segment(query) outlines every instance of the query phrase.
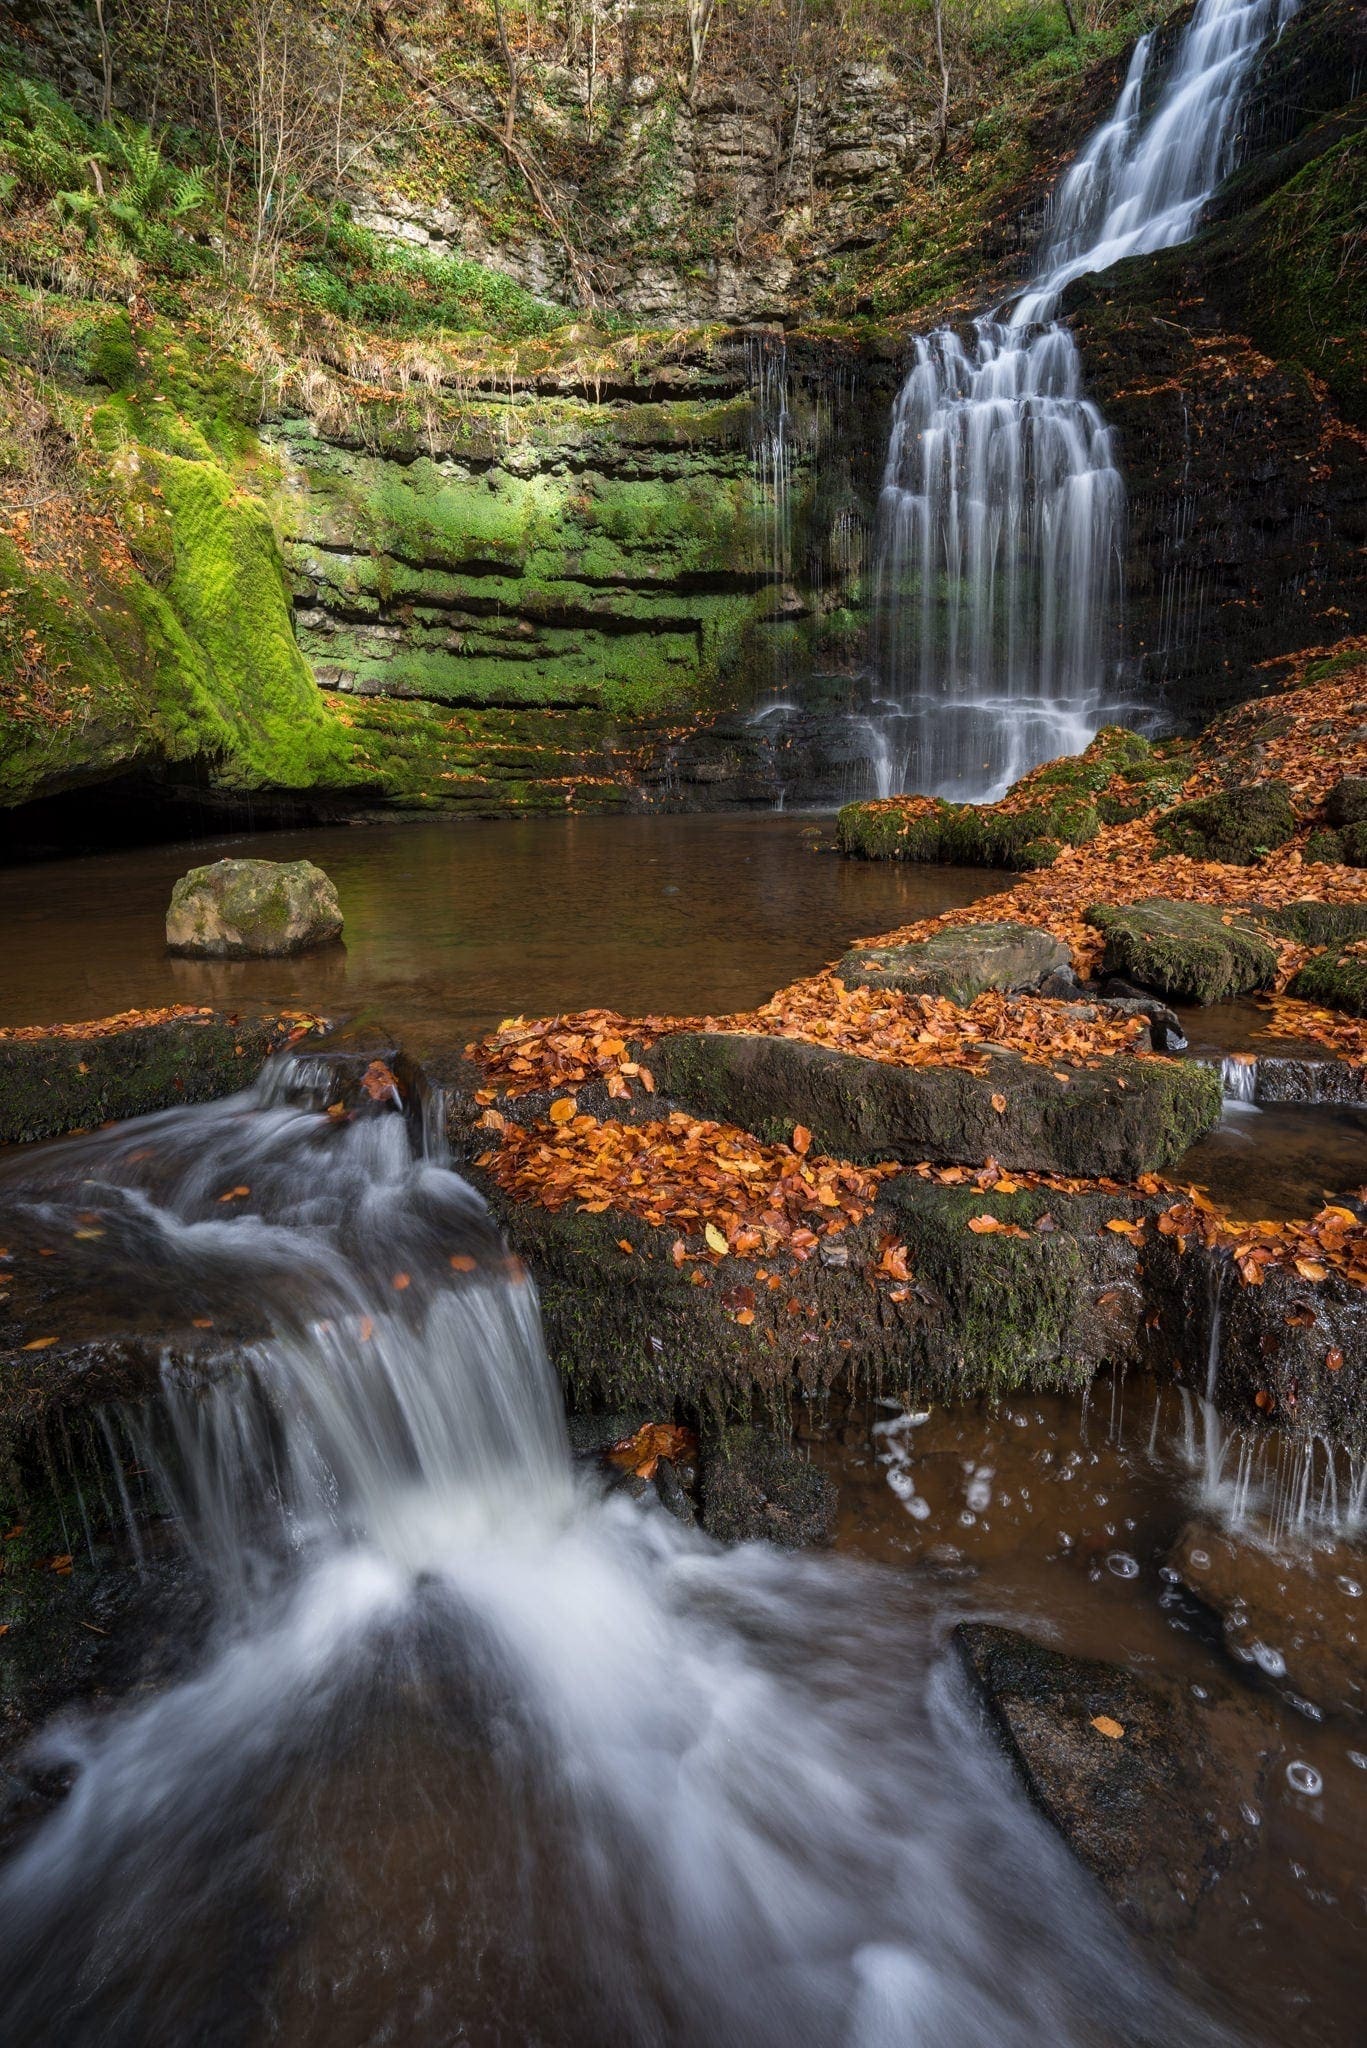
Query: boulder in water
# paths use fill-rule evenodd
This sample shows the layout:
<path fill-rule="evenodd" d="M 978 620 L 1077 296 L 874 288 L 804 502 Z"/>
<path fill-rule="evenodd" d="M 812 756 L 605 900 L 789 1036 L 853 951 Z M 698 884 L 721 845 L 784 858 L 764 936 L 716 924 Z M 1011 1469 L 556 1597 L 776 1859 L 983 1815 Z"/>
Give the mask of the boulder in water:
<path fill-rule="evenodd" d="M 1063 1655 L 1009 1629 L 963 1622 L 954 1630 L 958 1650 L 999 1737 L 1033 1797 L 1133 1927 L 1170 1933 L 1191 1920 L 1200 1900 L 1256 1842 L 1256 1828 L 1247 1817 L 1261 1791 L 1277 1736 L 1251 1703 L 1216 1695 L 1200 1708 L 1177 1687 L 1143 1685 L 1120 1666 Z"/>
<path fill-rule="evenodd" d="M 925 940 L 904 945 L 852 949 L 841 961 L 836 971 L 845 986 L 937 995 L 966 1007 L 987 990 L 1013 991 L 1035 989 L 1050 973 L 1070 967 L 1069 947 L 1048 933 L 1028 926 L 1004 922 L 947 927 Z"/>
<path fill-rule="evenodd" d="M 343 920 L 334 885 L 323 871 L 305 859 L 290 863 L 228 859 L 189 871 L 175 883 L 166 922 L 167 945 L 174 952 L 208 958 L 274 957 L 294 954 L 339 938 Z"/>
<path fill-rule="evenodd" d="M 1105 935 L 1104 973 L 1118 975 L 1169 998 L 1209 1004 L 1273 985 L 1278 957 L 1270 941 L 1247 920 L 1205 904 L 1149 899 L 1121 908 L 1100 904 L 1087 909 L 1086 921 Z"/>

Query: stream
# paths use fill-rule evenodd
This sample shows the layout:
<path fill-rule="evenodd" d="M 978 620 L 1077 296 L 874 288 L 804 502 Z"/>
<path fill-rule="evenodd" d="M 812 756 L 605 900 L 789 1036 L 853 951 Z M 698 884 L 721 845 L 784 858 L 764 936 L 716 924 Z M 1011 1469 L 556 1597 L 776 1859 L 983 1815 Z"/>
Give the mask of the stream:
<path fill-rule="evenodd" d="M 106 1475 L 69 1533 L 78 1566 L 110 1545 L 153 1575 L 177 1553 L 197 1594 L 173 1675 L 113 1706 L 67 1709 L 39 1733 L 28 1766 L 67 1792 L 0 1865 L 0 2013 L 24 2048 L 497 2043 L 1002 2048 L 1355 2041 L 1356 1953 L 1367 1923 L 1367 1758 L 1356 1725 L 1221 1643 L 1217 1622 L 1175 1585 L 1168 1558 L 1192 1514 L 1238 1529 L 1253 1571 L 1284 1551 L 1344 1582 L 1329 1546 L 1357 1534 L 1362 1475 L 1297 1452 L 1256 1470 L 1196 1402 L 1144 1382 L 920 1417 L 897 1404 L 808 1413 L 800 1438 L 842 1490 L 834 1555 L 722 1547 L 572 1455 L 530 1283 L 506 1258 L 479 1201 L 393 1111 L 330 1119 L 326 1072 L 281 1060 L 244 1096 L 6 1155 L 0 1183 L 56 1240 L 98 1212 L 102 1260 L 125 1297 L 216 1315 L 249 1301 L 259 1329 L 244 1371 L 105 1412 Z M 262 842 L 326 860 L 342 890 L 348 946 L 287 963 L 169 963 L 158 921 L 186 848 L 155 848 L 3 876 L 13 907 L 10 1012 L 98 1011 L 135 997 L 359 1003 L 409 1040 L 444 1044 L 511 1009 L 598 999 L 715 1004 L 754 999 L 865 931 L 990 891 L 997 876 L 826 861 L 800 819 L 334 830 Z M 1205 1697 L 1236 1687 L 1263 1715 L 1243 1772 L 1259 1851 L 1153 1959 L 1025 1796 L 986 1727 L 950 1633 L 977 1615 Z M 1328 1638 L 1343 1619 L 1313 1607 L 1287 1623 Z"/>

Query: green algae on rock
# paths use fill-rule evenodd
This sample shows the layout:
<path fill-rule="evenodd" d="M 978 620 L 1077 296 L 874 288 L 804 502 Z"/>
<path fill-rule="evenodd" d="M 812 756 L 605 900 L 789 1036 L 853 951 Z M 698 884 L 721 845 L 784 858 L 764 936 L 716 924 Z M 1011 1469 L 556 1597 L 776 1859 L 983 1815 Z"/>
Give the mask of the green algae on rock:
<path fill-rule="evenodd" d="M 275 957 L 294 954 L 339 939 L 344 924 L 334 885 L 323 871 L 304 859 L 287 864 L 259 860 L 227 859 L 191 870 L 175 883 L 166 920 L 167 948 L 176 953 L 209 958 Z"/>
<path fill-rule="evenodd" d="M 1251 786 L 1230 789 L 1168 809 L 1154 823 L 1155 836 L 1165 850 L 1198 860 L 1248 866 L 1264 853 L 1287 842 L 1296 832 L 1296 820 L 1286 785 L 1278 780 Z"/>

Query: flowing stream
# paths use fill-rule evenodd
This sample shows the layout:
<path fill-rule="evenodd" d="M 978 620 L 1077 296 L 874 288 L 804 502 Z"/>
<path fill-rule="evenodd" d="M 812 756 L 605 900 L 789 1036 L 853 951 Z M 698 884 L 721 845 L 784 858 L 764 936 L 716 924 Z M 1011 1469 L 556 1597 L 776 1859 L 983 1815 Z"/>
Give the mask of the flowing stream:
<path fill-rule="evenodd" d="M 161 1401 L 118 1422 L 178 1520 L 212 1597 L 213 1619 L 199 1663 L 172 1687 L 108 1713 L 59 1719 L 40 1739 L 40 1761 L 72 1780 L 67 1796 L 0 1872 L 0 2004 L 7 2036 L 27 2048 L 235 2042 L 913 2044 L 1007 2048 L 1200 2040 L 1204 2026 L 1140 1962 L 1078 1870 L 1022 1800 L 959 1695 L 926 1591 L 872 1567 L 718 1546 L 665 1515 L 576 1479 L 531 1287 L 509 1263 L 477 1197 L 436 1160 L 415 1155 L 399 1114 L 331 1118 L 311 1068 L 282 1061 L 252 1093 L 47 1148 L 8 1169 L 54 1233 L 96 1205 L 128 1287 L 178 1285 L 188 1308 L 229 1295 L 250 1303 L 266 1332 L 241 1368 L 207 1388 L 168 1378 Z"/>
<path fill-rule="evenodd" d="M 967 337 L 947 327 L 917 340 L 913 364 L 896 402 L 881 492 L 876 546 L 874 664 L 882 692 L 879 743 L 869 758 L 879 795 L 910 788 L 961 800 L 990 801 L 1037 761 L 1082 749 L 1114 702 L 1115 626 L 1121 592 L 1125 502 L 1112 431 L 1084 391 L 1080 356 L 1070 331 L 1054 318 L 1062 291 L 1075 277 L 1187 240 L 1234 159 L 1238 117 L 1252 65 L 1269 32 L 1293 11 L 1294 0 L 1200 0 L 1155 94 L 1150 90 L 1154 37 L 1140 38 L 1114 111 L 1088 142 L 1060 184 L 1035 278 L 1006 314 L 981 318 Z"/>

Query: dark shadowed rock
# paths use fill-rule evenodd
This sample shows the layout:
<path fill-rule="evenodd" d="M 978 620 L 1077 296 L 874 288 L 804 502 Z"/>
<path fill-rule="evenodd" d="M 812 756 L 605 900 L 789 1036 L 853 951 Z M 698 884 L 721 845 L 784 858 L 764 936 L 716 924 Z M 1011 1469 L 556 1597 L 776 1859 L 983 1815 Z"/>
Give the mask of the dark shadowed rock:
<path fill-rule="evenodd" d="M 1271 986 L 1276 974 L 1277 954 L 1267 939 L 1246 920 L 1208 905 L 1150 899 L 1121 908 L 1100 904 L 1087 909 L 1086 921 L 1105 935 L 1104 973 L 1119 975 L 1172 999 L 1208 1004 Z"/>
<path fill-rule="evenodd" d="M 190 871 L 175 883 L 166 922 L 167 945 L 174 953 L 216 958 L 288 956 L 334 940 L 341 935 L 343 920 L 334 885 L 322 870 L 306 860 L 284 863 L 254 860 L 225 860 Z"/>
<path fill-rule="evenodd" d="M 1013 1168 L 1128 1179 L 1174 1162 L 1220 1115 L 1219 1077 L 1177 1062 L 1117 1057 L 1060 1075 L 1003 1050 L 990 1055 L 984 1076 L 947 1066 L 901 1067 L 795 1040 L 729 1033 L 675 1033 L 656 1044 L 650 1059 L 658 1086 L 695 1112 L 731 1121 L 769 1139 L 788 1139 L 796 1123 L 808 1126 L 821 1149 L 848 1159 L 983 1163 L 990 1157 Z"/>
<path fill-rule="evenodd" d="M 948 927 L 928 939 L 904 946 L 857 948 L 845 955 L 836 971 L 845 986 L 942 996 L 965 1007 L 986 990 L 1014 991 L 1036 988 L 1049 973 L 1070 967 L 1069 947 L 1046 932 L 1018 924 L 1001 923 Z"/>
<path fill-rule="evenodd" d="M 702 1462 L 702 1524 L 709 1533 L 725 1542 L 764 1539 L 790 1549 L 830 1542 L 834 1530 L 837 1501 L 836 1489 L 830 1479 L 794 1450 L 785 1438 L 761 1428 L 734 1429 L 707 1447 Z"/>
<path fill-rule="evenodd" d="M 1352 776 L 1342 778 L 1330 792 L 1324 807 L 1326 819 L 1332 827 L 1339 828 L 1367 822 L 1367 777 Z"/>
<path fill-rule="evenodd" d="M 966 1622 L 955 1630 L 958 1648 L 998 1735 L 1036 1802 L 1105 1889 L 1131 1926 L 1166 1933 L 1190 1923 L 1202 1898 L 1246 1854 L 1257 1836 L 1240 1809 L 1257 1793 L 1276 1739 L 1253 1705 L 1226 1697 L 1199 1707 L 1175 1686 L 1161 1691 L 1142 1684 L 1118 1666 L 1067 1656 L 1005 1628 Z"/>

